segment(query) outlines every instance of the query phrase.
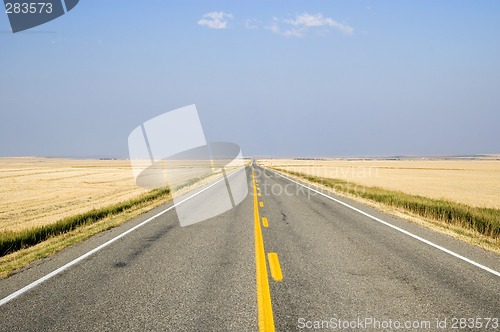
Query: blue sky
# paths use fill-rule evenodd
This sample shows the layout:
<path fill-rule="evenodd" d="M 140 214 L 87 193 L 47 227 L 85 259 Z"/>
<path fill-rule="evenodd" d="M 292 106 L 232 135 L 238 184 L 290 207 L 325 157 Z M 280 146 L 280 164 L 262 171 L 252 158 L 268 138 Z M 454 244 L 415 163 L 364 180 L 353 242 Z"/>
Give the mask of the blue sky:
<path fill-rule="evenodd" d="M 245 155 L 272 156 L 335 156 L 450 155 L 500 152 L 500 1 L 172 1 L 82 0 L 71 12 L 42 26 L 12 35 L 5 13 L 0 16 L 0 156 L 25 155 L 52 156 L 108 156 L 127 157 L 127 136 L 136 126 L 157 115 L 193 103 L 197 105 L 208 140 L 238 142 Z"/>

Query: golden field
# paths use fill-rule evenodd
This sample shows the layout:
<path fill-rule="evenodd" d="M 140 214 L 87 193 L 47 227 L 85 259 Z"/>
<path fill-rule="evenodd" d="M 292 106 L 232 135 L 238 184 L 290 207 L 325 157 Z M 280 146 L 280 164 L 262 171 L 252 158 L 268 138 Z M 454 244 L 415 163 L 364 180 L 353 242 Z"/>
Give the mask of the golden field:
<path fill-rule="evenodd" d="M 22 158 L 0 158 L 0 231 L 6 230 L 13 231 L 49 224 L 70 216 L 131 199 L 148 191 L 136 186 L 129 161 L 125 160 L 86 160 L 24 157 Z M 263 165 L 316 176 L 346 180 L 356 184 L 379 187 L 439 199 L 444 199 L 478 207 L 500 208 L 500 160 L 343 160 L 339 159 L 317 160 L 267 159 L 258 161 Z"/>
<path fill-rule="evenodd" d="M 129 161 L 125 160 L 86 160 L 25 157 L 21 158 L 0 158 L 0 231 L 14 231 L 49 224 L 70 216 L 131 199 L 149 191 L 136 186 Z"/>
<path fill-rule="evenodd" d="M 258 161 L 262 165 L 319 177 L 339 179 L 365 186 L 374 186 L 406 193 L 461 203 L 476 207 L 483 207 L 500 209 L 500 160 L 362 160 L 344 160 L 340 159 L 318 160 L 269 159 Z"/>

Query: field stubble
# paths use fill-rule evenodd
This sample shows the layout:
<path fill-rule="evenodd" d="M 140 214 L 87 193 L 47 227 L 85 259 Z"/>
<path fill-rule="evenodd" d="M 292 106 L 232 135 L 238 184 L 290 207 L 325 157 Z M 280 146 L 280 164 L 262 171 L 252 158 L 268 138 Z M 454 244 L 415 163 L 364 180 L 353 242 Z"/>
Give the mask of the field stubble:
<path fill-rule="evenodd" d="M 333 191 L 340 195 L 347 196 L 384 211 L 412 221 L 500 254 L 500 195 L 500 161 L 471 160 L 467 161 L 422 161 L 400 160 L 394 161 L 368 160 L 264 160 L 258 162 L 263 166 L 284 172 L 288 175 L 321 187 L 329 191 Z"/>
<path fill-rule="evenodd" d="M 47 225 L 62 219 L 132 199 L 148 192 L 148 190 L 136 187 L 129 162 L 125 160 L 82 160 L 47 158 L 0 158 L 0 231 L 6 231 L 17 232 L 25 229 Z"/>
<path fill-rule="evenodd" d="M 494 160 L 309 160 L 272 159 L 259 161 L 265 166 L 322 178 L 337 179 L 368 187 L 378 187 L 431 198 L 442 199 L 475 207 L 480 207 L 500 209 L 500 160 Z"/>

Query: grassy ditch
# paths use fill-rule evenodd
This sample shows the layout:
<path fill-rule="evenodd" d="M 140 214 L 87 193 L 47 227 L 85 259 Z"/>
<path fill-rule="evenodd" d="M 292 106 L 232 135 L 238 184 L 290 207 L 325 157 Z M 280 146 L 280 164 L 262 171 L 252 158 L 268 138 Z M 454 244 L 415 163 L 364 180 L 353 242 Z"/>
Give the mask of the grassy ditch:
<path fill-rule="evenodd" d="M 117 215 L 129 210 L 168 196 L 170 193 L 169 189 L 158 189 L 149 192 L 136 198 L 116 204 L 101 208 L 88 211 L 88 212 L 65 218 L 57 222 L 39 227 L 31 228 L 16 232 L 8 231 L 0 232 L 0 257 L 4 256 L 22 249 L 36 245 L 52 237 L 60 235 L 86 225 L 90 225 L 109 217 Z"/>
<path fill-rule="evenodd" d="M 388 190 L 377 187 L 357 186 L 354 184 L 343 180 L 311 176 L 296 172 L 273 168 L 276 171 L 289 174 L 326 187 L 331 188 L 338 192 L 349 194 L 392 207 L 398 208 L 419 216 L 444 222 L 448 224 L 457 225 L 463 228 L 475 231 L 485 236 L 493 239 L 497 241 L 500 239 L 500 209 L 474 207 L 459 203 L 443 200 L 408 194 L 401 192 Z"/>

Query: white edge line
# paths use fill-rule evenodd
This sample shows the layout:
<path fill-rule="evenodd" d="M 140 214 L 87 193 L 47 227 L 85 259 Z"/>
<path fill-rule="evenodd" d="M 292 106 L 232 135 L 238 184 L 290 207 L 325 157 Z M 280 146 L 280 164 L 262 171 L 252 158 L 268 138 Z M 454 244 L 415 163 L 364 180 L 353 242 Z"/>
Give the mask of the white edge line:
<path fill-rule="evenodd" d="M 305 185 L 290 178 L 286 176 L 274 171 L 267 168 L 263 168 L 284 178 L 309 190 L 319 194 L 342 205 L 349 208 L 374 220 L 398 231 L 426 244 L 473 265 L 477 267 L 493 274 L 500 277 L 500 272 L 478 263 L 468 258 L 463 256 L 443 247 L 423 238 L 403 229 L 396 226 L 376 217 L 369 214 L 361 210 L 346 203 Z"/>
<path fill-rule="evenodd" d="M 118 240 L 141 227 L 160 216 L 171 210 L 177 206 L 194 197 L 214 186 L 225 179 L 223 178 L 190 196 L 153 216 L 126 231 L 111 239 L 90 251 L 82 255 L 48 274 L 38 279 L 15 292 L 0 300 L 0 307 L 12 300 L 42 283 L 57 275 L 82 261 Z M 235 171 L 228 176 L 229 177 L 233 175 L 237 172 Z"/>

